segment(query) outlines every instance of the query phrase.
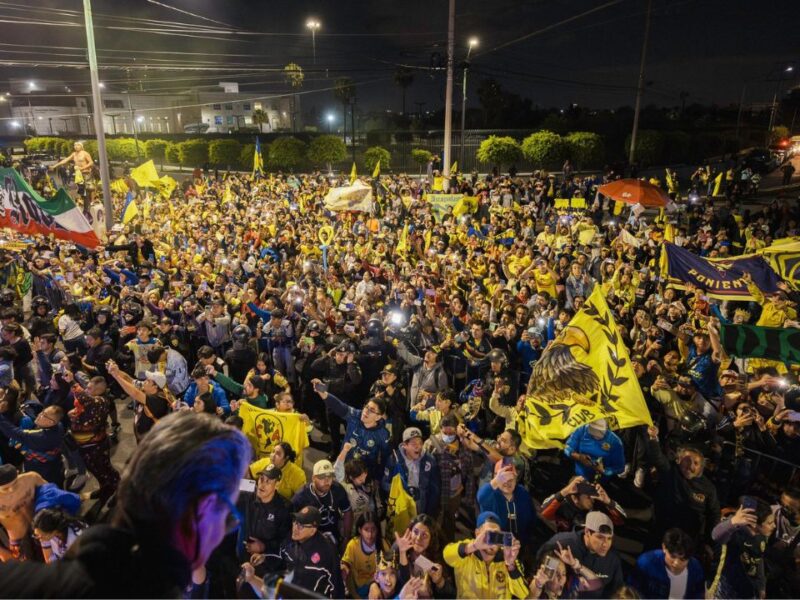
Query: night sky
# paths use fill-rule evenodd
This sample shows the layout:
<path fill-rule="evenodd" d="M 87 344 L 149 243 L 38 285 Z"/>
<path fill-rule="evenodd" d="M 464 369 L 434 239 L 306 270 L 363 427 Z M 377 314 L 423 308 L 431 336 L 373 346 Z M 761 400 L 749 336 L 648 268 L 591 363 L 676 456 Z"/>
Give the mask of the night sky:
<path fill-rule="evenodd" d="M 392 77 L 398 63 L 415 68 L 415 79 L 407 94 L 407 111 L 416 110 L 415 102 L 425 102 L 424 111 L 443 107 L 445 72 L 430 69 L 437 55 L 446 55 L 447 0 L 213 0 L 166 0 L 162 2 L 236 27 L 236 35 L 205 31 L 191 37 L 109 29 L 117 26 L 152 28 L 151 24 L 118 19 L 113 16 L 180 22 L 179 34 L 191 33 L 185 24 L 229 30 L 227 26 L 198 19 L 143 0 L 93 0 L 100 65 L 144 64 L 174 67 L 191 62 L 204 71 L 133 70 L 131 79 L 147 78 L 146 88 L 177 92 L 192 85 L 227 80 L 252 83 L 242 90 L 285 91 L 281 74 L 273 71 L 294 60 L 306 70 L 304 106 L 336 111 L 338 105 L 328 90 L 338 77 L 349 76 L 358 84 L 358 105 L 368 110 L 400 110 L 400 92 Z M 610 2 L 601 0 L 456 0 L 456 63 L 464 58 L 467 38 L 477 35 L 481 45 L 473 51 L 470 74 L 471 105 L 478 106 L 474 89 L 482 78 L 493 77 L 506 89 L 532 99 L 535 105 L 563 107 L 573 103 L 602 109 L 633 104 L 642 41 L 646 0 L 624 0 L 565 24 L 559 23 Z M 645 103 L 678 106 L 681 92 L 688 92 L 687 103 L 737 104 L 746 82 L 746 104 L 771 102 L 778 69 L 792 63 L 797 67 L 781 88 L 800 85 L 800 0 L 653 0 L 653 14 L 646 78 L 649 83 Z M 27 0 L 23 2 L 0 1 L 0 19 L 79 23 L 78 27 L 2 23 L 2 60 L 84 62 L 85 37 L 79 0 Z M 68 81 L 74 91 L 86 89 L 88 70 L 1 66 L 0 77 L 55 77 Z M 316 68 L 312 60 L 311 34 L 304 24 L 312 15 L 323 24 L 316 38 Z M 125 71 L 102 71 L 101 79 L 124 89 Z M 511 41 L 533 33 L 529 38 L 506 46 Z"/>

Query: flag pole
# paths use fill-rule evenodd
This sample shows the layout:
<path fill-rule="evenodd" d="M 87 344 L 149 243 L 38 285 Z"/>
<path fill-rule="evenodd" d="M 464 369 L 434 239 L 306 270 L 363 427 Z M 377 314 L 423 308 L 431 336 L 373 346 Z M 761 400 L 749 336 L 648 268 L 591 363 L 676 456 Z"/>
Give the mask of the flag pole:
<path fill-rule="evenodd" d="M 93 115 L 98 147 L 98 158 L 100 170 L 105 214 L 105 223 L 107 231 L 110 232 L 113 226 L 113 207 L 110 188 L 109 166 L 105 141 L 102 112 L 103 108 L 99 84 L 97 60 L 93 29 L 93 25 L 91 5 L 91 0 L 83 0 L 86 34 L 93 102 Z"/>
<path fill-rule="evenodd" d="M 447 57 L 447 68 L 444 133 L 444 162 L 443 167 L 444 187 L 444 191 L 449 190 L 450 167 L 452 158 L 451 154 L 452 118 L 453 82 L 454 58 L 454 39 L 455 17 L 455 0 L 449 0 L 448 36 Z"/>

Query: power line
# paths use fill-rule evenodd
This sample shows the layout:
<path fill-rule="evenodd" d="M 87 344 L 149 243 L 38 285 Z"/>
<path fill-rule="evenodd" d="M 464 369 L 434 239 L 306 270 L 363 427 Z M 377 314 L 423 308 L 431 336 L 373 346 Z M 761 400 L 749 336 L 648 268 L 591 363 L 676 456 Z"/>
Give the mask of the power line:
<path fill-rule="evenodd" d="M 147 0 L 149 3 L 193 17 L 202 20 L 214 23 L 228 27 L 234 28 L 234 27 L 226 23 L 200 15 L 172 6 L 164 4 L 155 0 Z"/>

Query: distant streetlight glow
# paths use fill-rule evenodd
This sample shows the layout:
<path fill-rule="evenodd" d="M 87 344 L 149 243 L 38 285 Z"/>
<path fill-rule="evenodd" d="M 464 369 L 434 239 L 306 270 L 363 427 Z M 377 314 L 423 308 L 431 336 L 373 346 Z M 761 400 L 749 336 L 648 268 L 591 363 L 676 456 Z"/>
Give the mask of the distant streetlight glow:
<path fill-rule="evenodd" d="M 11 121 L 10 124 L 12 128 L 18 128 L 20 127 L 20 123 L 17 121 Z"/>
<path fill-rule="evenodd" d="M 105 84 L 103 82 L 99 82 L 99 88 L 101 89 L 105 89 Z"/>
<path fill-rule="evenodd" d="M 306 27 L 311 31 L 312 37 L 312 48 L 313 64 L 316 64 L 316 56 L 315 37 L 316 31 L 320 30 L 321 24 L 318 20 L 313 18 L 309 18 L 306 23 Z"/>
<path fill-rule="evenodd" d="M 794 68 L 795 67 L 791 66 L 792 65 L 786 67 L 785 72 L 793 72 Z"/>
<path fill-rule="evenodd" d="M 145 119 L 144 116 L 139 116 L 135 118 L 138 123 L 140 123 L 144 122 Z"/>
<path fill-rule="evenodd" d="M 30 81 L 28 84 L 29 89 L 33 90 L 34 88 L 35 90 L 36 85 L 34 81 Z"/>
<path fill-rule="evenodd" d="M 328 132 L 331 133 L 331 128 L 333 123 L 335 119 L 335 116 L 331 113 L 327 113 L 325 118 L 328 124 Z"/>
<path fill-rule="evenodd" d="M 473 37 L 469 39 L 468 44 L 470 48 L 471 48 L 475 47 L 479 45 L 479 40 L 477 37 Z"/>

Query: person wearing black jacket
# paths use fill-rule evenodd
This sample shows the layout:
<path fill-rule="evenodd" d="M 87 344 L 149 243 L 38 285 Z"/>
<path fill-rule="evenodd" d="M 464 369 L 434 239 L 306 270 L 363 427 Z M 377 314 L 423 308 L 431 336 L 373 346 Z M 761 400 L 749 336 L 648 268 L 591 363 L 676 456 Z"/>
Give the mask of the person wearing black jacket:
<path fill-rule="evenodd" d="M 64 412 L 60 406 L 52 405 L 42 410 L 37 416 L 35 420 L 36 429 L 24 430 L 16 426 L 7 418 L 2 409 L 4 401 L 0 401 L 0 434 L 23 445 L 21 450 L 24 457 L 24 472 L 37 472 L 47 481 L 63 488 L 64 484 L 64 469 L 62 461 L 62 447 L 64 439 L 64 430 L 61 424 Z"/>
<path fill-rule="evenodd" d="M 666 530 L 676 527 L 695 533 L 697 539 L 706 543 L 710 542 L 712 530 L 720 520 L 720 506 L 715 486 L 703 473 L 705 460 L 700 450 L 691 446 L 682 446 L 677 450 L 676 463 L 671 463 L 663 453 L 659 444 L 657 427 L 648 427 L 649 439 L 647 449 L 648 460 L 659 470 L 660 479 L 658 487 L 654 495 L 655 525 L 653 535 L 660 538 Z"/>
<path fill-rule="evenodd" d="M 155 263 L 155 254 L 153 245 L 151 241 L 143 238 L 140 234 L 134 234 L 133 241 L 127 244 L 104 246 L 104 250 L 110 252 L 124 251 L 128 253 L 128 257 L 134 267 L 138 269 L 143 262 Z"/>

